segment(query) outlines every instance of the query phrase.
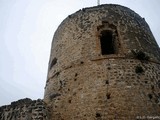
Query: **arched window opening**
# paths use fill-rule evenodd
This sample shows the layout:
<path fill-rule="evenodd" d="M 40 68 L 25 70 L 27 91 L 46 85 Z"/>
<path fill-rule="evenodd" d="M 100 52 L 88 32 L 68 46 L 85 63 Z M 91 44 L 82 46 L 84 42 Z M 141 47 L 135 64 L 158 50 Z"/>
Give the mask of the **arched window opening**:
<path fill-rule="evenodd" d="M 102 55 L 116 54 L 115 53 L 115 47 L 114 49 L 115 44 L 114 46 L 113 32 L 108 30 L 105 30 L 101 32 L 100 40 L 101 46 L 101 51 Z"/>

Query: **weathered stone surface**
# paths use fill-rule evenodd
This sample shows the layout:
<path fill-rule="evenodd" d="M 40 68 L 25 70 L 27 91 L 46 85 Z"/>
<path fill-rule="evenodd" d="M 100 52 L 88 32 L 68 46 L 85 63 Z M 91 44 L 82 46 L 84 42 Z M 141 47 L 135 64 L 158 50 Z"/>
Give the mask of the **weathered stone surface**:
<path fill-rule="evenodd" d="M 44 100 L 50 108 L 51 112 L 50 120 L 112 120 L 116 119 L 121 120 L 132 120 L 139 119 L 144 116 L 160 116 L 160 81 L 160 50 L 152 34 L 148 25 L 143 18 L 128 8 L 118 5 L 103 5 L 84 9 L 83 9 L 67 17 L 60 25 L 55 33 L 52 44 L 47 82 L 45 89 L 45 95 Z M 113 54 L 102 54 L 101 42 L 101 38 L 103 31 L 108 31 L 112 33 L 112 37 L 114 44 L 114 49 Z"/>
<path fill-rule="evenodd" d="M 22 99 L 15 102 L 12 102 L 11 105 L 8 105 L 0 107 L 0 120 L 49 120 L 47 116 L 48 112 L 48 108 L 47 110 L 45 103 L 44 104 L 43 100 L 37 99 L 39 100 L 34 100 L 32 101 L 31 99 L 27 98 L 26 99 Z"/>
<path fill-rule="evenodd" d="M 148 25 L 143 18 L 128 8 L 118 5 L 107 4 L 99 6 L 83 9 L 67 17 L 60 25 L 55 33 L 52 44 L 47 80 L 46 83 L 44 100 L 32 100 L 27 98 L 14 102 L 9 105 L 0 107 L 0 120 L 119 120 L 160 119 L 160 50 L 152 34 Z"/>

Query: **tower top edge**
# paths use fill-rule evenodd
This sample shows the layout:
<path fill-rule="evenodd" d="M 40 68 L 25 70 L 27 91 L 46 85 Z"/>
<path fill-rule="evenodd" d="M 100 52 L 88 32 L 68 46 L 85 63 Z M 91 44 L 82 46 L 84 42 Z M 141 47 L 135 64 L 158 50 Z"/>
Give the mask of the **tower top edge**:
<path fill-rule="evenodd" d="M 69 15 L 70 16 L 80 12 L 88 11 L 92 10 L 90 11 L 94 10 L 92 11 L 97 10 L 99 10 L 105 8 L 103 9 L 107 9 L 108 7 L 108 9 L 112 8 L 116 9 L 115 8 L 123 10 L 127 10 L 132 12 L 136 12 L 134 11 L 128 7 L 118 4 L 103 4 L 95 6 L 87 7 L 80 9 L 77 11 Z"/>

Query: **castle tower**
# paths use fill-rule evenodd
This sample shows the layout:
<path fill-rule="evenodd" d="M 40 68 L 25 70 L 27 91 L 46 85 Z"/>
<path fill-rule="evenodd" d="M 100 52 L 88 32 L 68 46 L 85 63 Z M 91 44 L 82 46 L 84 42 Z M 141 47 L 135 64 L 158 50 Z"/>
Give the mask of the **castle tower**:
<path fill-rule="evenodd" d="M 51 110 L 50 119 L 57 120 L 116 120 L 131 120 L 140 119 L 143 117 L 153 117 L 160 116 L 160 50 L 152 34 L 148 25 L 143 18 L 128 8 L 119 5 L 107 4 L 80 10 L 73 14 L 68 16 L 60 25 L 54 35 L 52 45 L 48 71 L 48 76 L 46 84 L 44 100 Z"/>

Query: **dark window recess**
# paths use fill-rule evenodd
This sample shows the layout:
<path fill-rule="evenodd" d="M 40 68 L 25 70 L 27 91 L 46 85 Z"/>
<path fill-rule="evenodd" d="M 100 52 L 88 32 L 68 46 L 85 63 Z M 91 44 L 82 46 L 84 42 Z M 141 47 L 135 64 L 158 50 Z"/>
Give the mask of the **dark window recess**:
<path fill-rule="evenodd" d="M 114 45 L 113 35 L 112 31 L 105 30 L 101 32 L 100 43 L 101 41 L 101 51 L 102 55 L 104 55 L 115 54 Z"/>
<path fill-rule="evenodd" d="M 50 70 L 57 62 L 57 58 L 54 58 L 51 63 L 50 66 Z"/>

